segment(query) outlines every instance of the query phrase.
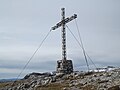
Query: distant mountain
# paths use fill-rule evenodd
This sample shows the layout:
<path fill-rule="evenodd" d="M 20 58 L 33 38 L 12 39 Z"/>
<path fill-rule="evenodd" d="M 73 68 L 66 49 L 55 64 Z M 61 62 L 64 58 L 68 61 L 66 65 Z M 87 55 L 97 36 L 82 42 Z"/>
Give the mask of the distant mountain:
<path fill-rule="evenodd" d="M 12 78 L 10 79 L 0 79 L 0 82 L 9 82 L 17 80 L 15 79 L 17 78 Z"/>

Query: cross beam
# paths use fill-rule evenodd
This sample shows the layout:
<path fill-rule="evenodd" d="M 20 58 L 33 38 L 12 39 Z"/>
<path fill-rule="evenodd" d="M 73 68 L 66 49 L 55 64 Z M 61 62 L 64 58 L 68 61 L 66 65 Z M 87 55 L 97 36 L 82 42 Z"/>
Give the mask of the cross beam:
<path fill-rule="evenodd" d="M 54 26 L 50 29 L 53 30 L 54 30 L 62 26 L 62 23 L 65 22 L 65 24 L 77 18 L 77 15 L 76 14 L 72 15 L 74 16 L 68 17 L 65 19 L 59 22 Z"/>
<path fill-rule="evenodd" d="M 62 27 L 62 60 L 67 60 L 66 51 L 66 36 L 65 25 L 69 22 L 75 19 L 76 17 L 77 19 L 77 15 L 75 13 L 73 16 L 65 18 L 65 8 L 60 9 L 62 10 L 61 16 L 62 15 L 61 21 L 56 24 L 56 25 L 51 28 L 53 30 L 58 29 L 56 28 Z"/>

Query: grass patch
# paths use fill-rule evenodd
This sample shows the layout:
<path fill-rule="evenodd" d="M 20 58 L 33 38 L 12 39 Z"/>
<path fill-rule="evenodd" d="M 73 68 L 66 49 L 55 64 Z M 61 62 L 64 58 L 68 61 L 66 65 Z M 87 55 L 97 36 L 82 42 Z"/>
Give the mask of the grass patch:
<path fill-rule="evenodd" d="M 6 83 L 0 83 L 0 88 L 3 88 L 10 85 L 12 83 L 8 82 L 4 82 Z"/>
<path fill-rule="evenodd" d="M 65 88 L 69 87 L 68 84 L 64 83 L 59 84 L 61 83 L 52 83 L 50 84 L 45 86 L 41 86 L 37 87 L 37 89 L 35 90 L 63 90 L 63 88 L 64 88 L 67 87 Z"/>

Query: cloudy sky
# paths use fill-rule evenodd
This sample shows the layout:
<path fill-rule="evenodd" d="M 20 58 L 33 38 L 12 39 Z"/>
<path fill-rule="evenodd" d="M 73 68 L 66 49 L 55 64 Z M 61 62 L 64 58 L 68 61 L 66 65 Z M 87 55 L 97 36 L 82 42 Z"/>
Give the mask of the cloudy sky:
<path fill-rule="evenodd" d="M 50 29 L 53 26 L 60 21 L 61 17 L 61 8 L 65 6 L 66 12 L 66 18 L 76 13 L 78 16 L 77 20 L 81 35 L 86 51 L 92 59 L 94 63 L 95 63 L 97 67 L 104 67 L 110 65 L 118 67 L 120 66 L 120 10 L 120 0 L 49 0 L 0 0 L 0 78 L 15 78 L 20 72 L 29 59 Z M 35 56 L 31 61 L 21 76 L 22 77 L 31 72 L 41 72 L 56 71 L 56 61 L 61 59 L 61 28 L 51 32 L 49 36 L 44 43 Z M 68 59 L 72 59 L 74 64 L 74 70 L 80 70 L 87 69 L 85 61 L 83 55 L 82 51 L 78 44 L 68 30 L 66 28 L 67 32 L 67 54 Z M 78 39 L 78 35 L 75 23 L 75 21 L 71 21 L 68 25 L 71 30 L 75 35 Z M 90 61 L 88 65 L 93 66 Z"/>

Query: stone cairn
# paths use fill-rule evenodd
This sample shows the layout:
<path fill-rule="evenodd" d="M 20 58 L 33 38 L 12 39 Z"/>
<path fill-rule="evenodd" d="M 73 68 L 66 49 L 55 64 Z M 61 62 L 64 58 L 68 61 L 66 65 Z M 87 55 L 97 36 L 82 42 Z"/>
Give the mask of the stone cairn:
<path fill-rule="evenodd" d="M 57 63 L 57 73 L 69 74 L 73 72 L 73 67 L 72 60 L 58 60 Z"/>

